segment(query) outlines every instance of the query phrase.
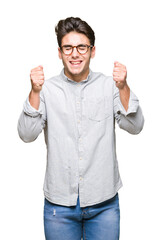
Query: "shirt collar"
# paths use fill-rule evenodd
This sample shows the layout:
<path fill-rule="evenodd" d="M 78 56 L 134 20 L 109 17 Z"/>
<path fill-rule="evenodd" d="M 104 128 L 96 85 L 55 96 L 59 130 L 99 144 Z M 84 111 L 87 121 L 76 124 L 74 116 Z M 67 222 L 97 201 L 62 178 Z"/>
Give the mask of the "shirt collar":
<path fill-rule="evenodd" d="M 78 82 L 75 81 L 70 79 L 65 75 L 64 70 L 63 68 L 60 74 L 63 80 L 69 82 L 71 82 L 75 84 L 76 83 L 77 85 Z M 89 69 L 89 73 L 87 78 L 84 80 L 83 80 L 80 82 L 79 83 L 84 83 L 88 82 L 91 78 L 92 77 L 92 73 L 91 69 Z"/>

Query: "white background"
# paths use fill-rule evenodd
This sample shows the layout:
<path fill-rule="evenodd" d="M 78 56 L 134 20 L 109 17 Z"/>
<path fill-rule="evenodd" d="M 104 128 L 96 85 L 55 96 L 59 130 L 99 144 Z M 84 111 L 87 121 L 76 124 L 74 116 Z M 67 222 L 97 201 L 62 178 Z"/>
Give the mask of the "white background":
<path fill-rule="evenodd" d="M 46 79 L 60 73 L 62 66 L 57 53 L 57 43 L 54 28 L 59 20 L 70 16 L 79 17 L 88 22 L 95 32 L 96 36 L 96 56 L 91 63 L 91 69 L 111 76 L 113 69 L 113 64 L 115 60 L 125 64 L 128 70 L 128 84 L 138 97 L 145 117 L 145 125 L 143 131 L 138 135 L 134 136 L 127 133 L 117 127 L 117 152 L 121 177 L 124 185 L 119 193 L 121 212 L 121 240 L 143 240 L 162 239 L 161 225 L 162 203 L 161 189 L 162 181 L 161 171 L 162 167 L 162 156 L 161 152 L 162 146 L 161 136 L 162 132 L 161 122 L 162 116 L 161 102 L 162 72 L 161 66 L 162 46 L 161 26 L 162 18 L 160 1 L 138 0 L 134 1 L 128 0 L 73 1 L 31 0 L 26 1 L 14 0 L 16 1 L 7 0 L 0 4 L 0 61 L 0 108 L 1 112 L 0 123 L 1 128 L 0 175 L 0 221 L 0 239 L 7 240 L 11 239 L 24 240 L 44 240 L 43 219 L 43 206 L 44 202 L 43 191 L 43 185 L 46 162 L 46 149 L 42 133 L 34 143 L 26 144 L 19 139 L 17 131 L 17 122 L 25 100 L 30 90 L 30 82 L 29 75 L 31 69 L 39 65 L 43 65 Z"/>

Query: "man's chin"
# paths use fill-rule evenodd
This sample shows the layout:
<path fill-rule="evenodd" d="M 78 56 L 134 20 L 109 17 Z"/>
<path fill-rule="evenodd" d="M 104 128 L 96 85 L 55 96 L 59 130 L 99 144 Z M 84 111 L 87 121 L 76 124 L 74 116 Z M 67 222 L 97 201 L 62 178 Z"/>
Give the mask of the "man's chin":
<path fill-rule="evenodd" d="M 69 78 L 73 80 L 77 80 L 77 81 L 86 79 L 87 76 L 89 71 L 88 70 L 86 71 L 82 71 L 82 69 L 69 69 L 67 70 L 66 68 L 65 73 L 65 75 Z"/>
<path fill-rule="evenodd" d="M 73 69 L 70 71 L 71 75 L 77 75 L 82 74 L 82 71 L 79 69 Z"/>
<path fill-rule="evenodd" d="M 73 70 L 71 71 L 70 71 L 67 73 L 71 76 L 77 76 L 82 75 L 82 72 L 79 70 Z"/>

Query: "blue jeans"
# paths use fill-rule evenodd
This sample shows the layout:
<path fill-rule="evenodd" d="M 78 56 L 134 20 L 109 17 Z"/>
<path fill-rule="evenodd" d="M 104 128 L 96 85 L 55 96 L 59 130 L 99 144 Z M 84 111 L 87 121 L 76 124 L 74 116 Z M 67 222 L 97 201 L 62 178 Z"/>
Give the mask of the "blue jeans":
<path fill-rule="evenodd" d="M 98 204 L 92 206 L 81 208 L 79 202 L 79 196 L 78 198 L 76 206 L 68 207 L 55 204 L 51 203 L 45 199 L 44 210 L 44 227 L 46 240 L 81 240 L 81 237 L 83 237 L 83 240 L 119 240 L 120 224 L 120 213 L 118 192 L 114 197 L 108 200 Z"/>

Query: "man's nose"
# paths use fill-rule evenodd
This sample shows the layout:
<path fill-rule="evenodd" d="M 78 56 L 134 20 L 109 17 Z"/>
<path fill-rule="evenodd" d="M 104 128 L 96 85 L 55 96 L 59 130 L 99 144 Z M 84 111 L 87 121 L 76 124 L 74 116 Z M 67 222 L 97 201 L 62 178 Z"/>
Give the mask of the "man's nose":
<path fill-rule="evenodd" d="M 78 57 L 79 55 L 79 54 L 76 47 L 73 48 L 72 57 Z"/>

